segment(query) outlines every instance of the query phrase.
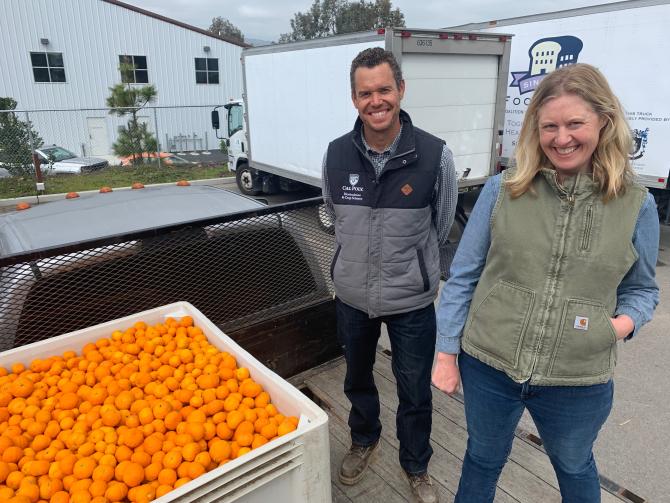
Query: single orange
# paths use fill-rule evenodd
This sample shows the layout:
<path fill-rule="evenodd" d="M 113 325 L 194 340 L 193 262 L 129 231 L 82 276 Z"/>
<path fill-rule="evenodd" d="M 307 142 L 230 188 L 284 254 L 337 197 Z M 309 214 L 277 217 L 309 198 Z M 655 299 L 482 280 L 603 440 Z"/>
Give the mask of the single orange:
<path fill-rule="evenodd" d="M 125 468 L 122 475 L 123 479 L 123 483 L 130 487 L 135 487 L 141 484 L 144 479 L 145 474 L 144 469 L 139 463 L 130 462 Z"/>
<path fill-rule="evenodd" d="M 93 470 L 92 475 L 92 479 L 95 481 L 102 481 L 107 482 L 111 481 L 114 477 L 114 467 L 108 464 L 98 464 L 98 466 Z"/>
<path fill-rule="evenodd" d="M 230 458 L 231 454 L 231 446 L 228 441 L 224 440 L 214 440 L 209 448 L 209 452 L 211 459 L 218 463 Z"/>
<path fill-rule="evenodd" d="M 156 497 L 158 498 L 163 496 L 173 490 L 173 489 L 172 485 L 159 485 L 156 489 Z"/>
<path fill-rule="evenodd" d="M 168 451 L 163 459 L 163 467 L 168 468 L 176 469 L 182 461 L 182 456 L 180 452 L 176 450 Z"/>
<path fill-rule="evenodd" d="M 126 485 L 120 482 L 113 481 L 109 483 L 104 495 L 110 502 L 115 503 L 123 501 L 128 493 L 128 489 Z"/>
<path fill-rule="evenodd" d="M 73 470 L 73 475 L 78 479 L 85 479 L 89 478 L 92 474 L 97 465 L 96 461 L 90 457 L 84 457 L 77 460 L 74 465 Z"/>
<path fill-rule="evenodd" d="M 18 377 L 11 385 L 9 391 L 16 397 L 24 398 L 30 396 L 34 389 L 34 384 L 31 380 L 26 377 Z"/>

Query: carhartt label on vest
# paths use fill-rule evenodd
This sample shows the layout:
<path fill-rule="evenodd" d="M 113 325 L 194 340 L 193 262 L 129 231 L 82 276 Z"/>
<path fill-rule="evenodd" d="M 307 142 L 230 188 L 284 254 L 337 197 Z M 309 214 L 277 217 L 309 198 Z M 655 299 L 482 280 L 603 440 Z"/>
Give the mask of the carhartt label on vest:
<path fill-rule="evenodd" d="M 588 330 L 588 326 L 589 320 L 587 317 L 576 316 L 574 324 L 574 328 L 580 330 Z"/>

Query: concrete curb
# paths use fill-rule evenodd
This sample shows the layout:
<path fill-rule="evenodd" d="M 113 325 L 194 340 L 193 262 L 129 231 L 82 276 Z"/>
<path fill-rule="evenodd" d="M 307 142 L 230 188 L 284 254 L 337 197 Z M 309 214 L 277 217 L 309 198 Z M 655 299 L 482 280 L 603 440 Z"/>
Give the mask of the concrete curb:
<path fill-rule="evenodd" d="M 64 199 L 65 193 L 51 194 L 39 196 L 27 196 L 15 198 L 4 199 L 0 199 L 0 208 L 12 207 L 21 202 L 27 202 L 33 205 Z M 193 185 L 214 185 L 227 187 L 236 185 L 235 176 L 230 177 L 223 177 L 211 179 L 193 180 L 188 181 Z M 173 185 L 177 182 L 168 182 L 166 183 L 154 184 L 146 185 L 146 187 L 156 187 Z M 100 190 L 79 191 L 80 195 L 87 194 L 98 193 Z M 114 191 L 133 190 L 128 186 L 126 187 L 119 187 L 113 188 Z"/>

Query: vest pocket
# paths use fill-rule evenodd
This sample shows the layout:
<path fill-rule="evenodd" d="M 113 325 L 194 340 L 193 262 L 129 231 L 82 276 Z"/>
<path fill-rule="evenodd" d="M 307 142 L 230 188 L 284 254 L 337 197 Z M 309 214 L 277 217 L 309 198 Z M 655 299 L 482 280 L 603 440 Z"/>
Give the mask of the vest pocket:
<path fill-rule="evenodd" d="M 586 209 L 584 216 L 584 222 L 581 242 L 580 245 L 580 251 L 588 251 L 590 246 L 591 236 L 593 225 L 593 205 L 589 205 Z"/>
<path fill-rule="evenodd" d="M 517 367 L 521 348 L 534 305 L 535 292 L 519 285 L 505 281 L 499 281 L 490 291 L 481 303 L 472 310 L 469 322 L 464 335 L 469 344 L 493 358 L 509 366 Z"/>
<path fill-rule="evenodd" d="M 423 291 L 425 292 L 429 291 L 430 287 L 430 281 L 428 275 L 422 250 L 417 248 L 417 255 L 419 267 L 423 282 Z"/>
<path fill-rule="evenodd" d="M 331 262 L 330 271 L 331 280 L 334 280 L 334 270 L 337 259 L 341 250 L 341 245 L 338 245 L 336 249 L 335 253 Z"/>
<path fill-rule="evenodd" d="M 562 318 L 551 359 L 548 375 L 556 377 L 582 377 L 595 376 L 611 372 L 615 364 L 616 352 L 616 334 L 604 306 L 597 302 L 581 299 L 567 299 L 564 305 Z"/>

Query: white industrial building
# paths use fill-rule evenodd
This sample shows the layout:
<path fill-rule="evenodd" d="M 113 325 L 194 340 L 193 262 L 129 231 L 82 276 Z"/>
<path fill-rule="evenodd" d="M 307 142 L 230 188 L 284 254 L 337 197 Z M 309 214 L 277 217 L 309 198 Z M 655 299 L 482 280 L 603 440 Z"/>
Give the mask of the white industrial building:
<path fill-rule="evenodd" d="M 210 122 L 211 107 L 240 96 L 242 91 L 241 54 L 244 45 L 215 36 L 202 29 L 114 0 L 2 0 L 0 22 L 0 97 L 13 97 L 18 103 L 19 116 L 30 119 L 45 144 L 57 144 L 81 154 L 111 157 L 119 126 L 127 123 L 128 118 L 113 117 L 104 110 L 110 87 L 122 82 L 135 86 L 150 84 L 156 87 L 158 95 L 151 108 L 143 109 L 139 115 L 157 137 L 162 150 L 199 150 L 218 146 Z M 121 73 L 120 62 L 134 64 L 134 71 Z"/>

